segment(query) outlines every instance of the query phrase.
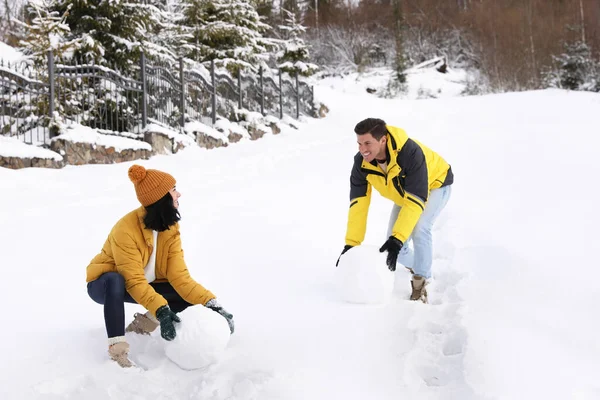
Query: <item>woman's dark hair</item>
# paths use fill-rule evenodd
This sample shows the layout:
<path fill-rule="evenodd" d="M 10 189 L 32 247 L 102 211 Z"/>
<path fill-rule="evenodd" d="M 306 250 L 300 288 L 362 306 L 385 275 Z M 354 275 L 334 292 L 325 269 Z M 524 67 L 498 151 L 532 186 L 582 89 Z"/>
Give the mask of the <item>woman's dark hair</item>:
<path fill-rule="evenodd" d="M 356 125 L 354 130 L 357 135 L 361 135 L 369 133 L 376 139 L 379 140 L 384 136 L 386 136 L 388 132 L 386 127 L 386 123 L 382 119 L 374 118 L 367 118 Z"/>
<path fill-rule="evenodd" d="M 180 214 L 173 204 L 173 199 L 170 193 L 168 193 L 156 202 L 146 207 L 145 208 L 147 212 L 144 218 L 144 223 L 147 229 L 155 230 L 161 232 L 169 229 L 169 227 L 175 225 L 181 218 Z"/>

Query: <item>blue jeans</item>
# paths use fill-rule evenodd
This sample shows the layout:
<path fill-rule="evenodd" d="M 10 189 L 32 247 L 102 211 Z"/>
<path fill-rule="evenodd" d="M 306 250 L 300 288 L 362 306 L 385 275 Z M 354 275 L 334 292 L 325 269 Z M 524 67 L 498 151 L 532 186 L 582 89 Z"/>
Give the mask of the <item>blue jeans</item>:
<path fill-rule="evenodd" d="M 404 266 L 411 269 L 417 275 L 427 278 L 431 278 L 431 271 L 433 255 L 432 230 L 435 221 L 448 202 L 451 192 L 451 186 L 447 186 L 431 191 L 425 207 L 411 235 L 404 245 L 398 257 L 398 262 Z M 391 236 L 393 227 L 398 217 L 401 207 L 394 203 L 390 216 L 388 228 L 387 237 Z M 414 251 L 409 248 L 409 244 L 412 240 Z"/>
<path fill-rule="evenodd" d="M 104 305 L 104 316 L 106 329 L 108 338 L 123 336 L 125 335 L 125 310 L 124 303 L 137 303 L 125 289 L 125 280 L 122 275 L 116 272 L 108 272 L 103 274 L 95 280 L 88 283 L 87 288 L 90 298 L 97 303 Z M 162 295 L 169 304 L 169 306 L 173 312 L 177 313 L 182 311 L 191 305 L 180 296 L 168 282 L 164 282 L 156 283 L 154 282 L 150 284 L 158 294 Z"/>

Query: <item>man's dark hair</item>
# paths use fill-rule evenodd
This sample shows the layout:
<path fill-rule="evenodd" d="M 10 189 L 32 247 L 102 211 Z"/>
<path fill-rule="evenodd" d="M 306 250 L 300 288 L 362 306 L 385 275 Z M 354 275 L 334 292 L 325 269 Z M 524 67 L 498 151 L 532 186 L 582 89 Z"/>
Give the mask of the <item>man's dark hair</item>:
<path fill-rule="evenodd" d="M 375 139 L 379 140 L 388 133 L 385 122 L 381 119 L 375 118 L 368 118 L 358 123 L 355 127 L 354 130 L 357 135 L 362 135 L 370 133 Z"/>
<path fill-rule="evenodd" d="M 144 223 L 147 229 L 155 230 L 161 232 L 169 229 L 169 227 L 175 225 L 181 218 L 178 211 L 173 204 L 173 199 L 170 193 L 168 193 L 156 202 L 146 207 L 145 208 L 147 212 L 144 218 Z"/>

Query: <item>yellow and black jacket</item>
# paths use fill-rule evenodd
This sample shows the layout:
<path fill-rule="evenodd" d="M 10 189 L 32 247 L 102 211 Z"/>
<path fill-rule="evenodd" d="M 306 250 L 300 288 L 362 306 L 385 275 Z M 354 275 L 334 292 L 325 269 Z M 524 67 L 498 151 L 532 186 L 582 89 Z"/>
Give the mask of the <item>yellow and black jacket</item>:
<path fill-rule="evenodd" d="M 371 198 L 371 190 L 373 186 L 383 197 L 391 200 L 402 208 L 392 231 L 393 236 L 405 243 L 412 232 L 425 206 L 430 190 L 453 184 L 453 174 L 450 166 L 442 157 L 427 147 L 408 137 L 405 131 L 399 128 L 387 125 L 387 173 L 383 172 L 378 166 L 375 160 L 370 163 L 365 161 L 360 153 L 356 153 L 350 179 L 350 205 L 347 230 L 345 241 L 347 245 L 355 246 L 361 244 L 365 237 L 368 212 Z"/>

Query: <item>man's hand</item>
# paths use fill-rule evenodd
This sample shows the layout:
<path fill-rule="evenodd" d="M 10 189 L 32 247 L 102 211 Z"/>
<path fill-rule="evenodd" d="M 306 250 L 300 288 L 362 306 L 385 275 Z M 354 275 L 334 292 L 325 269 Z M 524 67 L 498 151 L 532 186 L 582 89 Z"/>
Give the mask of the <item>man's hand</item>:
<path fill-rule="evenodd" d="M 390 271 L 395 271 L 397 262 L 398 255 L 403 246 L 403 242 L 393 236 L 390 236 L 386 242 L 382 246 L 379 250 L 381 252 L 387 251 L 388 253 L 386 263 Z"/>
<path fill-rule="evenodd" d="M 349 245 L 345 245 L 343 250 L 338 258 L 337 262 L 336 263 L 336 267 L 338 267 L 339 262 L 342 255 L 354 246 Z"/>

